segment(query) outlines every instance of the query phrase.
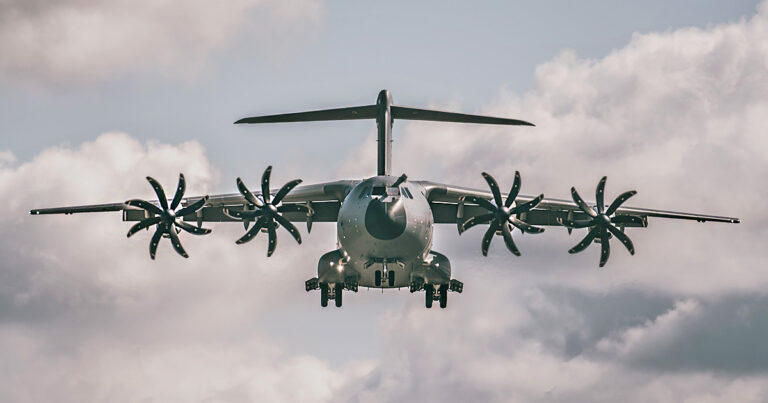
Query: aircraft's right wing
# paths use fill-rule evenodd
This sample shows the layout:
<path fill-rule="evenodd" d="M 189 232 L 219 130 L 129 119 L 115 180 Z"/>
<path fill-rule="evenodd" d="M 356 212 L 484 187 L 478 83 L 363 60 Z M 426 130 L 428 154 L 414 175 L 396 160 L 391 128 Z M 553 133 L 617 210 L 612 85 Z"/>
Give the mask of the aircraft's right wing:
<path fill-rule="evenodd" d="M 420 182 L 427 192 L 427 196 L 432 208 L 435 223 L 456 223 L 465 220 L 470 217 L 487 213 L 487 210 L 474 203 L 465 201 L 468 196 L 476 197 L 487 200 L 493 200 L 493 194 L 489 191 L 432 182 Z M 560 219 L 581 220 L 589 218 L 574 201 L 554 198 L 545 198 L 525 215 L 524 221 L 531 225 L 548 226 L 561 226 Z M 635 207 L 621 207 L 616 210 L 616 214 L 636 216 L 643 220 L 643 224 L 638 223 L 627 223 L 625 227 L 632 227 L 647 226 L 647 217 L 692 220 L 704 222 L 740 223 L 739 218 L 733 217 L 702 214 Z M 534 200 L 533 196 L 518 195 L 515 200 L 516 205 Z M 594 202 L 588 204 L 594 207 Z"/>

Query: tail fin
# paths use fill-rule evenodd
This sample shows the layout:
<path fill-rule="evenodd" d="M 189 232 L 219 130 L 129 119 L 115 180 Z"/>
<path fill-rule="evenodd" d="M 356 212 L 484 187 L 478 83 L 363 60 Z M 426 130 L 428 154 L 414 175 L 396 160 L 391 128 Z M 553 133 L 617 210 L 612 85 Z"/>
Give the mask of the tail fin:
<path fill-rule="evenodd" d="M 458 113 L 407 107 L 393 105 L 391 93 L 383 89 L 379 94 L 376 105 L 372 105 L 302 112 L 262 116 L 249 117 L 238 120 L 234 124 L 251 123 L 272 123 L 318 121 L 341 120 L 376 119 L 378 128 L 378 175 L 391 175 L 391 130 L 394 119 L 452 122 L 482 124 L 513 125 L 535 126 L 531 123 L 520 120 Z"/>

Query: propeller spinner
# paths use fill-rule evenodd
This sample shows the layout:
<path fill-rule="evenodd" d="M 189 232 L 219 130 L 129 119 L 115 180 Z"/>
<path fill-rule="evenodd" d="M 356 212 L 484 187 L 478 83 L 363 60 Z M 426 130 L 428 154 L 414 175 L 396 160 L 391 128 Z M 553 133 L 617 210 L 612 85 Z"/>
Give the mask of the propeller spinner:
<path fill-rule="evenodd" d="M 488 210 L 489 213 L 471 217 L 459 225 L 458 229 L 460 234 L 472 227 L 479 224 L 491 223 L 483 238 L 481 247 L 483 255 L 487 256 L 489 247 L 494 234 L 500 230 L 508 250 L 515 255 L 520 257 L 520 252 L 512 238 L 510 225 L 517 227 L 524 232 L 539 233 L 544 232 L 543 228 L 533 226 L 518 218 L 517 215 L 527 212 L 539 204 L 544 197 L 543 194 L 527 202 L 512 207 L 521 187 L 521 176 L 516 170 L 513 185 L 507 197 L 506 202 L 502 203 L 502 197 L 497 182 L 490 174 L 483 172 L 482 174 L 489 186 L 493 195 L 494 204 L 482 197 L 467 196 L 464 200 L 478 205 Z"/>
<path fill-rule="evenodd" d="M 127 233 L 128 238 L 137 232 L 153 225 L 157 226 L 150 242 L 149 251 L 151 259 L 155 259 L 157 247 L 163 234 L 167 234 L 176 252 L 185 258 L 189 256 L 181 245 L 178 235 L 179 229 L 197 235 L 209 234 L 211 230 L 191 225 L 183 221 L 183 216 L 197 212 L 202 208 L 208 199 L 207 195 L 197 201 L 176 211 L 182 200 L 186 186 L 184 175 L 180 174 L 177 190 L 169 206 L 163 187 L 152 177 L 146 177 L 156 193 L 160 207 L 147 201 L 138 199 L 129 200 L 124 204 L 141 208 L 148 212 L 150 216 L 134 225 Z"/>
<path fill-rule="evenodd" d="M 595 239 L 599 239 L 601 244 L 601 255 L 599 267 L 604 267 L 610 255 L 610 246 L 609 241 L 611 234 L 620 240 L 631 254 L 634 255 L 634 246 L 629 237 L 615 225 L 636 224 L 643 226 L 642 218 L 629 215 L 613 215 L 624 202 L 637 193 L 635 190 L 625 192 L 618 196 L 606 210 L 604 200 L 604 190 L 607 177 L 604 176 L 597 185 L 596 194 L 596 211 L 583 200 L 573 186 L 571 190 L 572 198 L 581 210 L 591 218 L 587 220 L 578 220 L 558 219 L 559 223 L 570 228 L 590 228 L 589 234 L 568 252 L 572 254 L 580 252 L 587 248 Z"/>
<path fill-rule="evenodd" d="M 285 205 L 280 205 L 285 196 L 303 180 L 296 179 L 286 183 L 272 199 L 270 193 L 270 179 L 272 166 L 268 166 L 262 176 L 261 186 L 262 194 L 260 199 L 247 188 L 241 178 L 237 178 L 237 186 L 239 191 L 248 202 L 255 206 L 255 210 L 235 210 L 225 209 L 223 213 L 232 218 L 246 222 L 256 219 L 254 226 L 235 242 L 240 245 L 251 240 L 265 227 L 268 233 L 268 249 L 267 256 L 271 256 L 275 252 L 277 242 L 276 229 L 278 224 L 285 228 L 300 245 L 302 241 L 299 231 L 292 223 L 281 215 L 286 212 L 302 212 L 311 215 L 310 207 L 295 204 Z M 312 224 L 308 217 L 308 228 Z"/>

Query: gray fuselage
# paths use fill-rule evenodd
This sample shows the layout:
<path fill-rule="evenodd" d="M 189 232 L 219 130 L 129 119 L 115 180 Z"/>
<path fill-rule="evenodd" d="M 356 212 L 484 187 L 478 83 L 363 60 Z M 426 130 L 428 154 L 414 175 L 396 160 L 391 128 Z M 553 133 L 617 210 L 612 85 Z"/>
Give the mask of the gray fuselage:
<path fill-rule="evenodd" d="M 318 269 L 318 276 L 321 282 L 331 283 L 342 282 L 351 277 L 355 278 L 359 286 L 389 288 L 408 287 L 417 275 L 425 283 L 441 284 L 450 280 L 450 265 L 443 256 L 431 251 L 433 231 L 433 216 L 422 185 L 405 181 L 397 187 L 391 187 L 399 178 L 390 176 L 376 176 L 363 181 L 352 189 L 342 203 L 337 222 L 338 240 L 339 249 L 322 256 Z"/>

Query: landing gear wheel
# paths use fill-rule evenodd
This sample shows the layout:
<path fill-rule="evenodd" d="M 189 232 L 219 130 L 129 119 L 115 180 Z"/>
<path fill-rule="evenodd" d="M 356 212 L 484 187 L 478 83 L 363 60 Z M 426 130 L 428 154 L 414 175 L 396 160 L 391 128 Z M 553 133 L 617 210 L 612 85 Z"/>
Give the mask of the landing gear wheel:
<path fill-rule="evenodd" d="M 326 284 L 320 284 L 321 298 L 321 306 L 323 307 L 327 307 L 328 303 L 328 285 Z"/>
<path fill-rule="evenodd" d="M 342 297 L 343 285 L 339 283 L 338 283 L 336 284 L 335 285 L 335 303 L 336 307 L 341 307 L 342 305 Z"/>
<path fill-rule="evenodd" d="M 382 278 L 381 277 L 381 271 L 377 270 L 376 270 L 374 274 L 375 280 L 374 278 L 374 283 L 376 287 L 380 287 Z"/>
<path fill-rule="evenodd" d="M 447 301 L 448 285 L 444 284 L 440 286 L 439 291 L 439 299 L 440 307 L 444 309 L 447 305 Z"/>
<path fill-rule="evenodd" d="M 426 307 L 427 308 L 431 308 L 433 303 L 434 293 L 434 286 L 430 284 L 425 284 L 424 286 L 426 297 L 425 303 Z"/>

